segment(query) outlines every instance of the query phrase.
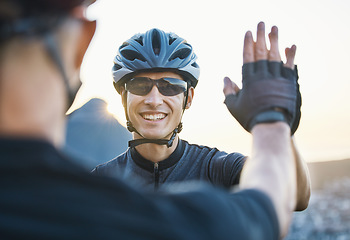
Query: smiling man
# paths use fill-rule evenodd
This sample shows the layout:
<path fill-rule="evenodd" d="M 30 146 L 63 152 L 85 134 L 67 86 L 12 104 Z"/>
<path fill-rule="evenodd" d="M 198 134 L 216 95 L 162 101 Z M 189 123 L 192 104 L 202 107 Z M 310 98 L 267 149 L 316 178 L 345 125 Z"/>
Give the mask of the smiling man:
<path fill-rule="evenodd" d="M 182 38 L 172 33 L 167 33 L 158 29 L 152 29 L 143 34 L 137 34 L 122 44 L 114 61 L 113 73 L 115 90 L 121 95 L 126 116 L 128 129 L 133 133 L 133 140 L 129 142 L 129 147 L 127 151 L 109 162 L 97 166 L 92 172 L 99 175 L 117 176 L 127 179 L 141 178 L 140 183 L 156 189 L 163 184 L 192 180 L 209 182 L 216 186 L 229 188 L 239 183 L 241 171 L 245 163 L 246 157 L 239 153 L 226 153 L 214 148 L 192 144 L 179 138 L 178 134 L 182 128 L 181 120 L 185 110 L 190 108 L 194 95 L 194 89 L 198 82 L 200 69 L 196 62 L 197 58 L 191 45 Z M 310 189 L 307 167 L 296 153 L 295 158 L 298 168 L 298 210 L 304 210 L 308 204 Z M 290 71 L 296 81 L 296 71 L 293 71 L 295 51 L 289 51 L 288 60 Z M 226 78 L 224 92 L 229 97 L 237 88 Z M 294 134 L 301 115 L 294 119 L 292 129 Z M 264 24 L 261 23 L 257 34 L 265 33 Z M 272 42 L 273 48 L 276 43 Z M 301 109 L 299 104 L 297 110 Z"/>
<path fill-rule="evenodd" d="M 192 180 L 201 180 L 208 181 L 218 186 L 230 187 L 238 183 L 245 156 L 238 153 L 227 154 L 216 149 L 192 144 L 180 139 L 178 135 L 182 128 L 181 120 L 185 110 L 190 108 L 194 94 L 194 89 L 198 82 L 200 69 L 196 62 L 197 58 L 192 47 L 182 38 L 172 33 L 167 33 L 158 29 L 152 29 L 143 34 L 137 34 L 122 44 L 114 61 L 113 73 L 115 89 L 121 94 L 126 116 L 128 129 L 133 133 L 133 140 L 129 142 L 129 148 L 126 152 L 110 162 L 97 166 L 92 172 L 101 175 L 119 176 L 125 179 L 132 179 L 137 176 L 142 179 L 141 183 L 156 188 L 161 184 Z"/>
<path fill-rule="evenodd" d="M 133 140 L 128 143 L 130 147 L 126 152 L 115 159 L 94 169 L 94 173 L 104 175 L 121 176 L 125 179 L 131 179 L 137 176 L 141 178 L 143 184 L 157 187 L 161 184 L 189 180 L 205 180 L 217 185 L 228 187 L 238 183 L 245 156 L 237 153 L 229 154 L 207 147 L 190 144 L 186 141 L 179 138 L 178 133 L 183 129 L 181 120 L 185 110 L 191 106 L 195 88 L 198 82 L 200 69 L 196 62 L 197 57 L 192 48 L 184 39 L 172 33 L 166 33 L 158 29 L 152 29 L 143 34 L 137 34 L 120 46 L 119 51 L 114 60 L 113 74 L 115 89 L 121 94 L 126 116 L 128 129 L 133 133 Z M 219 174 L 223 170 L 223 174 Z"/>

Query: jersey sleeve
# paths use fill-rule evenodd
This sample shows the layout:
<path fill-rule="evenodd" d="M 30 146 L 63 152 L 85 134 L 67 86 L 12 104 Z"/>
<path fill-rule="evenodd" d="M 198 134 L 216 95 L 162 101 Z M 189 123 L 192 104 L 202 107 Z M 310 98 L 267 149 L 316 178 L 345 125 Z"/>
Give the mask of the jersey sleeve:
<path fill-rule="evenodd" d="M 247 157 L 239 153 L 234 153 L 226 154 L 228 153 L 218 151 L 210 160 L 208 164 L 208 175 L 211 182 L 215 185 L 223 186 L 228 188 L 239 183 L 241 171 Z"/>

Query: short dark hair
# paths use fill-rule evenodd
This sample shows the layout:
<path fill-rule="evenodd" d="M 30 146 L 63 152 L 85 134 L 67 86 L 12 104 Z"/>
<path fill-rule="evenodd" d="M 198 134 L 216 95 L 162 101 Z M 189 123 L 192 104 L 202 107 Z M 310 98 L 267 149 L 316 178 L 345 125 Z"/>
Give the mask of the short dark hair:
<path fill-rule="evenodd" d="M 92 3 L 96 0 L 1 0 L 0 5 L 0 19 L 2 20 L 10 18 L 19 18 L 35 16 L 41 15 L 50 13 L 63 14 L 68 12 L 75 7 L 76 7 L 85 3 L 87 5 Z"/>
<path fill-rule="evenodd" d="M 57 26 L 65 16 L 68 16 L 72 9 L 76 7 L 84 4 L 88 5 L 94 2 L 96 0 L 1 0 L 0 5 L 0 41 L 7 40 L 13 36 L 22 35 L 36 35 L 47 32 Z"/>

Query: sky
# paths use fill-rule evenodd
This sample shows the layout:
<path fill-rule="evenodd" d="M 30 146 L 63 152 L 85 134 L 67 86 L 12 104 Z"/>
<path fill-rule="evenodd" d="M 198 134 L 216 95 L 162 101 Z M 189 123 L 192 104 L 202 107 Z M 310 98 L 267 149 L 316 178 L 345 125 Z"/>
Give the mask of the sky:
<path fill-rule="evenodd" d="M 274 24 L 279 27 L 279 46 L 283 61 L 284 49 L 294 44 L 298 47 L 295 61 L 298 66 L 300 87 L 303 99 L 301 120 L 299 128 L 295 135 L 296 143 L 301 154 L 307 162 L 345 159 L 350 157 L 350 13 L 350 0 L 297 0 L 293 1 L 277 0 L 270 1 L 252 0 L 239 1 L 225 0 L 208 1 L 204 0 L 179 0 L 175 1 L 161 0 L 132 0 L 128 1 L 108 0 L 99 0 L 89 8 L 88 17 L 97 20 L 97 30 L 83 62 L 81 76 L 83 85 L 71 110 L 76 109 L 94 97 L 103 98 L 108 104 L 108 110 L 113 113 L 120 122 L 125 125 L 125 117 L 120 97 L 113 88 L 111 70 L 118 47 L 133 35 L 156 27 L 168 32 L 173 32 L 187 40 L 192 45 L 197 56 L 201 71 L 199 82 L 195 90 L 194 100 L 190 109 L 186 110 L 183 118 L 184 128 L 180 134 L 181 138 L 193 143 L 214 147 L 227 152 L 240 152 L 249 156 L 251 149 L 251 137 L 230 114 L 223 103 L 224 97 L 222 90 L 224 77 L 228 76 L 240 86 L 243 44 L 243 38 L 246 31 L 250 29 L 255 37 L 258 22 L 265 21 L 267 33 Z"/>

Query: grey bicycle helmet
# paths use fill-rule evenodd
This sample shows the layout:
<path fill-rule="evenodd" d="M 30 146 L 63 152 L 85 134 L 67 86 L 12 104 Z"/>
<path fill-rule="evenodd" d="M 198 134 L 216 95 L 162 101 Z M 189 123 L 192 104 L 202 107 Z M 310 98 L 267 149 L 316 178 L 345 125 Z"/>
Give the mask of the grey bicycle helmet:
<path fill-rule="evenodd" d="M 138 73 L 144 71 L 163 71 L 161 70 L 173 71 L 184 77 L 184 80 L 188 81 L 193 87 L 196 87 L 199 77 L 200 69 L 196 61 L 197 57 L 193 50 L 191 45 L 189 44 L 182 38 L 173 33 L 166 33 L 163 31 L 155 28 L 141 34 L 137 34 L 122 44 L 119 48 L 118 53 L 114 59 L 114 64 L 112 71 L 114 82 L 114 86 L 120 95 L 120 87 L 128 80 Z"/>

